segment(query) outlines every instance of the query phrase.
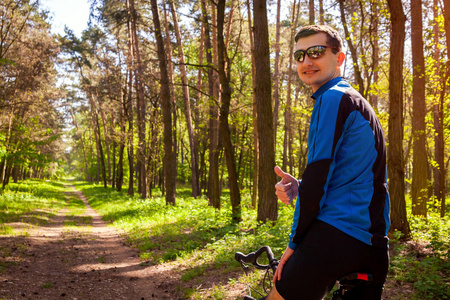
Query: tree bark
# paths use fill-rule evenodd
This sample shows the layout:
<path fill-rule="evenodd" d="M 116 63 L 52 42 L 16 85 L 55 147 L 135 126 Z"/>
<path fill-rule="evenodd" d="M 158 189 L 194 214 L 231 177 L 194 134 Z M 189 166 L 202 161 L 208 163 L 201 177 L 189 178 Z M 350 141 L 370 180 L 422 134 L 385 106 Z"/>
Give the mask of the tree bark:
<path fill-rule="evenodd" d="M 177 113 L 177 102 L 175 97 L 174 78 L 174 65 L 172 61 L 172 51 L 168 19 L 166 6 L 164 4 L 164 16 L 166 37 L 165 42 L 166 40 L 166 46 L 167 62 L 170 92 L 172 116 L 173 146 L 173 154 L 174 152 L 173 158 L 175 167 L 175 171 L 177 174 L 178 164 L 177 166 L 178 158 L 178 139 L 177 130 L 178 126 Z"/>
<path fill-rule="evenodd" d="M 403 78 L 403 67 L 405 28 L 406 16 L 405 16 L 401 0 L 388 0 L 388 4 L 390 13 L 391 28 L 390 45 L 391 52 L 389 62 L 389 119 L 388 138 L 389 142 L 388 153 L 388 162 L 389 190 L 391 202 L 391 231 L 397 230 L 402 232 L 407 239 L 410 235 L 410 229 L 406 213 L 405 190 L 405 178 L 403 164 Z"/>
<path fill-rule="evenodd" d="M 208 67 L 207 71 L 208 75 L 209 105 L 209 137 L 210 141 L 209 150 L 209 169 L 208 192 L 209 205 L 219 210 L 221 206 L 220 196 L 219 177 L 219 156 L 220 152 L 219 143 L 218 107 L 218 99 L 215 95 L 215 75 L 213 69 L 213 48 L 210 35 L 211 31 L 211 26 L 208 20 L 208 13 L 206 5 L 206 0 L 201 0 L 203 21 L 205 28 L 205 39 L 204 39 L 206 51 L 206 58 Z"/>
<path fill-rule="evenodd" d="M 107 182 L 111 184 L 111 172 L 110 143 L 110 138 L 109 136 L 106 121 L 107 123 L 107 117 L 104 111 L 102 106 L 102 102 L 97 92 L 96 93 L 96 97 L 98 105 L 99 112 L 101 117 L 105 141 L 105 145 L 107 157 L 107 167 L 108 171 Z"/>
<path fill-rule="evenodd" d="M 176 170 L 173 157 L 174 156 L 173 147 L 172 120 L 170 90 L 167 66 L 167 61 L 158 10 L 157 0 L 151 0 L 151 4 L 152 10 L 156 41 L 160 72 L 160 96 L 163 116 L 164 136 L 163 140 L 164 146 L 164 159 L 163 157 L 164 165 L 164 175 L 166 191 L 165 200 L 166 198 L 166 204 L 175 205 L 176 203 L 175 199 L 176 191 Z"/>
<path fill-rule="evenodd" d="M 182 45 L 181 36 L 178 24 L 176 11 L 175 10 L 174 1 L 169 2 L 171 8 L 174 27 L 175 33 L 177 40 L 179 56 L 180 68 L 182 79 L 182 89 L 185 108 L 185 115 L 187 126 L 189 142 L 190 149 L 191 165 L 191 173 L 192 195 L 195 198 L 200 195 L 199 188 L 199 177 L 198 163 L 196 154 L 198 151 L 196 143 L 194 141 L 196 140 L 192 123 L 191 109 L 189 93 L 188 87 L 188 83 L 187 72 L 184 57 L 184 53 Z"/>
<path fill-rule="evenodd" d="M 324 25 L 325 24 L 324 19 L 324 15 L 325 15 L 324 11 L 324 7 L 323 2 L 325 0 L 319 0 L 319 19 L 320 25 Z"/>
<path fill-rule="evenodd" d="M 293 52 L 295 40 L 294 40 L 296 32 L 295 31 L 295 26 L 292 26 L 291 30 L 289 59 L 288 76 L 287 87 L 286 92 L 287 96 L 285 114 L 285 134 L 283 148 L 283 170 L 287 170 L 289 166 L 289 173 L 293 173 L 293 152 L 292 148 L 293 140 L 293 131 L 291 122 L 292 112 L 292 94 L 291 90 L 293 73 L 292 75 L 293 61 Z M 297 24 L 300 5 L 300 1 L 297 5 L 296 0 L 294 0 L 293 6 L 292 17 L 292 23 Z"/>
<path fill-rule="evenodd" d="M 236 163 L 234 150 L 231 139 L 231 134 L 228 121 L 229 111 L 231 99 L 231 90 L 229 78 L 231 65 L 228 60 L 228 55 L 226 51 L 224 39 L 224 34 L 225 4 L 226 0 L 219 0 L 217 8 L 217 30 L 218 52 L 218 58 L 219 62 L 218 66 L 219 72 L 219 77 L 221 85 L 221 103 L 219 120 L 220 132 L 222 136 L 222 140 L 224 145 L 228 172 L 228 180 L 230 188 L 230 197 L 232 209 L 232 217 L 234 221 L 241 221 L 240 193 L 236 169 Z"/>
<path fill-rule="evenodd" d="M 92 120 L 94 127 L 94 133 L 96 141 L 97 149 L 97 161 L 99 162 L 98 167 L 100 167 L 100 169 L 102 177 L 104 184 L 104 188 L 107 188 L 107 184 L 106 169 L 103 148 L 101 142 L 101 138 L 100 127 L 98 117 L 98 111 L 95 102 L 93 92 L 89 97 L 91 106 L 91 110 Z"/>
<path fill-rule="evenodd" d="M 447 49 L 450 47 L 450 1 L 445 0 L 443 8 L 444 20 L 444 25 Z M 450 77 L 450 51 L 447 51 L 447 56 L 446 69 L 444 81 L 444 86 L 443 90 L 441 94 L 441 102 L 443 106 L 444 97 L 445 93 L 448 89 L 448 80 Z M 441 217 L 445 216 L 446 209 L 445 198 L 445 192 L 442 196 L 441 205 Z M 445 190 L 446 174 L 446 168 L 445 164 L 442 168 L 442 172 L 444 177 L 443 182 L 444 180 L 444 185 L 443 190 Z M 442 140 L 444 140 L 445 136 L 442 136 Z M 443 123 L 443 117 L 441 121 Z"/>
<path fill-rule="evenodd" d="M 195 155 L 196 159 L 199 163 L 198 169 L 199 169 L 198 177 L 199 185 L 199 193 L 202 194 L 202 188 L 205 192 L 206 188 L 206 182 L 204 174 L 206 174 L 205 169 L 206 166 L 204 158 L 204 154 L 206 150 L 206 145 L 203 149 L 201 157 L 200 156 L 200 135 L 201 131 L 200 124 L 201 124 L 200 117 L 200 105 L 202 102 L 203 71 L 203 69 L 199 67 L 197 78 L 197 94 L 196 103 L 194 111 L 194 121 L 195 127 L 194 142 L 197 146 Z M 204 61 L 204 51 L 205 29 L 205 25 L 202 21 L 201 32 L 199 50 L 199 54 L 198 61 L 199 65 L 203 65 Z M 202 134 L 202 141 L 204 141 L 203 136 Z"/>
<path fill-rule="evenodd" d="M 309 0 L 309 24 L 311 25 L 315 24 L 315 9 L 314 0 Z"/>
<path fill-rule="evenodd" d="M 274 194 L 274 187 L 276 183 L 276 175 L 274 171 L 275 163 L 275 148 L 273 130 L 273 121 L 271 93 L 270 56 L 266 0 L 254 0 L 254 11 L 255 45 L 255 57 L 258 57 L 255 67 L 256 71 L 255 81 L 256 85 L 255 92 L 257 100 L 258 126 L 258 132 L 260 144 L 265 146 L 260 148 L 259 159 L 259 180 L 258 184 L 259 188 L 258 197 L 259 195 L 258 213 L 257 220 L 265 222 L 268 220 L 276 221 L 278 216 L 278 204 L 277 199 Z"/>
<path fill-rule="evenodd" d="M 375 87 L 372 89 L 376 90 L 370 95 L 369 99 L 372 106 L 378 112 L 378 90 L 379 70 L 378 72 L 380 58 L 379 57 L 379 13 L 378 15 L 379 7 L 379 2 L 376 0 L 371 0 L 371 29 L 372 49 L 372 54 L 373 76 L 373 82 Z"/>
<path fill-rule="evenodd" d="M 436 206 L 438 207 L 440 203 L 445 202 L 445 196 L 446 192 L 445 183 L 445 160 L 443 132 L 443 103 L 444 97 L 441 97 L 443 91 L 445 91 L 445 81 L 440 79 L 440 61 L 439 38 L 440 37 L 438 19 L 438 0 L 433 0 L 433 12 L 434 22 L 433 26 L 434 38 L 434 61 L 435 67 L 434 78 L 432 82 L 435 91 L 434 95 L 433 114 L 435 133 L 434 137 L 435 145 L 434 150 L 435 160 L 438 165 L 433 166 L 434 188 L 434 194 L 436 198 Z"/>
<path fill-rule="evenodd" d="M 423 45 L 422 30 L 422 0 L 411 0 L 411 19 L 415 21 L 411 25 L 411 43 L 412 49 L 413 81 L 412 91 L 413 105 L 412 127 L 413 143 L 413 168 L 411 194 L 412 194 L 412 214 L 427 217 L 427 176 L 428 165 L 426 151 L 426 131 L 425 116 L 426 112 L 425 93 L 425 69 Z"/>
<path fill-rule="evenodd" d="M 250 44 L 252 67 L 252 88 L 253 92 L 252 97 L 253 101 L 252 102 L 253 131 L 253 178 L 252 201 L 252 207 L 256 208 L 258 191 L 259 161 L 259 142 L 257 124 L 257 101 L 255 91 L 256 86 L 255 79 L 255 64 L 254 43 L 254 39 L 251 13 L 250 0 L 246 0 L 248 17 L 249 34 Z"/>
<path fill-rule="evenodd" d="M 134 78 L 137 103 L 136 104 L 138 135 L 137 171 L 138 179 L 138 191 L 141 195 L 141 199 L 145 199 L 147 195 L 146 172 L 145 129 L 145 116 L 146 108 L 143 89 L 143 67 L 141 62 L 139 44 L 137 36 L 137 13 L 134 0 L 127 0 L 127 7 L 129 15 L 129 33 L 132 37 L 133 49 L 133 70 L 135 74 Z"/>
<path fill-rule="evenodd" d="M 364 81 L 362 77 L 361 72 L 358 61 L 358 55 L 357 50 L 354 45 L 352 41 L 350 33 L 347 25 L 346 18 L 345 19 L 346 13 L 344 7 L 344 0 L 339 0 L 340 13 L 341 21 L 342 22 L 345 34 L 345 38 L 349 47 L 351 53 L 351 57 L 352 59 L 356 82 L 358 85 L 358 89 L 359 93 L 365 97 L 367 96 L 365 92 L 365 90 Z"/>
<path fill-rule="evenodd" d="M 279 94 L 280 86 L 280 73 L 279 69 L 280 65 L 280 34 L 281 26 L 280 22 L 281 6 L 281 0 L 277 0 L 277 5 L 276 30 L 275 54 L 274 71 L 274 90 L 273 94 L 274 104 L 273 114 L 274 142 L 277 136 L 278 118 L 280 98 Z"/>

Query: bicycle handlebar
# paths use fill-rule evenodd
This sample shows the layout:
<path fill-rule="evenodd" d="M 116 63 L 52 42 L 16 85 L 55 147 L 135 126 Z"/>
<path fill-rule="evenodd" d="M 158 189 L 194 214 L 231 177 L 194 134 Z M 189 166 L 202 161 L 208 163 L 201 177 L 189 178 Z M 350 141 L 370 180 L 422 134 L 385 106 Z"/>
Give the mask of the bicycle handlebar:
<path fill-rule="evenodd" d="M 235 254 L 235 258 L 238 262 L 243 263 L 249 263 L 253 264 L 256 268 L 263 270 L 271 269 L 274 273 L 277 267 L 278 263 L 278 262 L 274 257 L 273 253 L 270 247 L 268 246 L 262 246 L 262 247 L 257 250 L 257 251 L 249 253 L 248 255 L 244 255 L 244 254 L 240 252 L 236 252 Z M 257 262 L 258 257 L 264 252 L 266 252 L 269 261 L 269 265 L 262 265 Z"/>

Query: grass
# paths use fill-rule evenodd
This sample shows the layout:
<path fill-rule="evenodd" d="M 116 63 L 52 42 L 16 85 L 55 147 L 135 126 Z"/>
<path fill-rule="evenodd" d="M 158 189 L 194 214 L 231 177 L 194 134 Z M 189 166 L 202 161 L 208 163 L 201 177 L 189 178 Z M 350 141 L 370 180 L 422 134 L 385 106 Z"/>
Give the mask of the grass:
<path fill-rule="evenodd" d="M 139 249 L 141 259 L 147 264 L 171 263 L 178 265 L 181 279 L 178 292 L 187 299 L 225 299 L 230 291 L 236 288 L 239 283 L 247 283 L 261 291 L 258 281 L 264 276 L 259 272 L 254 272 L 244 277 L 239 265 L 234 259 L 234 252 L 239 251 L 246 253 L 253 251 L 263 245 L 270 245 L 276 257 L 280 257 L 286 245 L 293 215 L 293 207 L 280 205 L 279 218 L 276 224 L 257 224 L 256 219 L 256 211 L 250 207 L 250 192 L 242 190 L 242 223 L 231 223 L 229 196 L 226 192 L 222 198 L 222 209 L 218 211 L 208 206 L 206 197 L 190 198 L 190 188 L 178 188 L 177 193 L 177 206 L 167 206 L 163 196 L 157 191 L 153 191 L 154 198 L 141 200 L 138 195 L 131 197 L 124 192 L 118 192 L 110 188 L 106 189 L 102 186 L 83 182 L 72 182 L 78 189 L 83 191 L 92 207 L 100 213 L 106 221 L 124 232 L 130 245 Z M 394 233 L 391 243 L 391 261 L 388 281 L 400 286 L 409 284 L 413 289 L 412 299 L 450 299 L 449 231 L 450 225 L 449 210 L 445 218 L 440 218 L 434 209 L 430 207 L 428 219 L 409 216 L 412 233 L 412 241 L 402 241 L 400 234 Z M 9 201 L 0 200 L 0 234 L 10 232 L 6 220 L 10 222 L 26 216 L 36 216 L 38 222 L 42 222 L 52 213 L 67 205 L 72 212 L 66 219 L 68 227 L 75 226 L 90 225 L 93 220 L 80 216 L 85 206 L 76 197 L 64 195 L 65 190 L 63 184 L 38 181 L 26 181 L 1 192 L 8 197 Z"/>
<path fill-rule="evenodd" d="M 29 180 L 20 182 L 7 184 L 6 188 L 0 188 L 0 236 L 5 236 L 12 237 L 16 236 L 29 237 L 28 230 L 36 225 L 46 225 L 51 217 L 64 208 L 68 207 L 74 217 L 80 214 L 77 210 L 82 208 L 78 200 L 72 197 L 67 198 L 65 194 L 67 190 L 63 182 L 50 182 L 42 180 Z M 0 256 L 5 260 L 0 262 L 0 275 L 7 268 L 26 255 L 28 245 L 12 243 L 0 248 Z M 13 222 L 21 222 L 20 229 L 14 229 Z M 81 221 L 76 223 L 85 223 L 90 222 L 83 217 L 79 217 Z"/>
<path fill-rule="evenodd" d="M 409 215 L 409 222 L 411 229 L 412 237 L 412 241 L 408 242 L 401 242 L 402 235 L 399 233 L 394 234 L 394 238 L 391 243 L 394 255 L 391 255 L 390 269 L 389 278 L 397 282 L 411 284 L 415 291 L 413 299 L 450 299 L 450 219 L 448 210 L 446 217 L 441 218 L 438 211 L 430 206 L 427 218 Z"/>
<path fill-rule="evenodd" d="M 276 224 L 256 224 L 256 211 L 251 209 L 249 193 L 243 192 L 242 207 L 243 222 L 237 224 L 231 223 L 230 204 L 227 195 L 222 198 L 223 208 L 220 212 L 209 207 L 206 198 L 195 199 L 189 196 L 190 189 L 177 189 L 177 206 L 166 206 L 163 197 L 154 192 L 154 198 L 142 200 L 138 196 L 132 197 L 103 187 L 79 182 L 75 185 L 84 192 L 90 203 L 105 219 L 126 232 L 129 243 L 140 250 L 142 259 L 158 263 L 173 261 L 185 267 L 181 273 L 181 279 L 188 284 L 181 291 L 187 299 L 226 299 L 226 289 L 229 283 L 216 284 L 207 291 L 190 287 L 189 283 L 197 283 L 207 282 L 210 275 L 222 271 L 236 277 L 233 272 L 240 268 L 233 258 L 235 251 L 250 252 L 262 245 L 270 245 L 276 257 L 280 257 L 285 247 L 294 210 L 288 206 L 280 206 L 279 219 Z M 430 207 L 428 219 L 410 216 L 409 220 L 413 234 L 412 239 L 415 243 L 424 245 L 422 250 L 410 248 L 412 244 L 401 241 L 401 236 L 395 234 L 391 243 L 392 253 L 390 271 L 387 279 L 402 284 L 412 284 L 414 291 L 413 299 L 446 299 L 450 297 L 449 266 L 449 240 L 450 217 L 440 218 L 437 211 Z M 240 276 L 236 281 L 248 283 L 261 291 L 259 283 L 262 277 L 261 273 L 257 272 L 246 276 Z"/>
<path fill-rule="evenodd" d="M 12 232 L 5 223 L 15 222 L 20 221 L 25 223 L 41 225 L 46 224 L 51 216 L 64 207 L 65 203 L 65 197 L 62 192 L 66 189 L 62 182 L 49 182 L 38 180 L 28 180 L 20 183 L 11 183 L 4 189 L 0 189 L 0 235 L 8 235 Z"/>

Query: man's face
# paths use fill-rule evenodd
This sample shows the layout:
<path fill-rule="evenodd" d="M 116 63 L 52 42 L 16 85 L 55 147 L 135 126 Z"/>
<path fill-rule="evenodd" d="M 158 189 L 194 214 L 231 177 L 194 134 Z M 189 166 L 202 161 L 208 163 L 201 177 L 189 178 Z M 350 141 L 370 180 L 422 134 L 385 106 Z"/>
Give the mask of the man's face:
<path fill-rule="evenodd" d="M 340 67 L 342 64 L 345 57 L 344 52 L 339 52 L 335 55 L 332 51 L 332 48 L 326 48 L 325 53 L 319 57 L 312 59 L 306 53 L 303 62 L 297 61 L 297 71 L 301 79 L 306 85 L 310 85 L 314 92 L 327 82 L 332 79 L 340 76 Z M 327 35 L 324 33 L 319 33 L 306 37 L 301 37 L 296 44 L 296 50 L 306 50 L 310 47 L 315 46 L 327 46 Z"/>

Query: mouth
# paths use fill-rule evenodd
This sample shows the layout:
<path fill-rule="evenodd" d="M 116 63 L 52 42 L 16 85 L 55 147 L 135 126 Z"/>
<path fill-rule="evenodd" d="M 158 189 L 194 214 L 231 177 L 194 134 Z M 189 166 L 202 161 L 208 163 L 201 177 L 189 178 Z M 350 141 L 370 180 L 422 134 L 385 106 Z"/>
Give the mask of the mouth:
<path fill-rule="evenodd" d="M 308 71 L 304 71 L 303 74 L 307 75 L 311 75 L 316 73 L 319 71 L 317 70 L 306 70 Z"/>

